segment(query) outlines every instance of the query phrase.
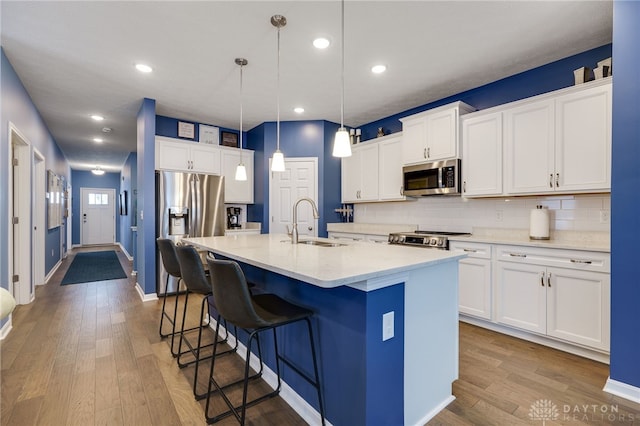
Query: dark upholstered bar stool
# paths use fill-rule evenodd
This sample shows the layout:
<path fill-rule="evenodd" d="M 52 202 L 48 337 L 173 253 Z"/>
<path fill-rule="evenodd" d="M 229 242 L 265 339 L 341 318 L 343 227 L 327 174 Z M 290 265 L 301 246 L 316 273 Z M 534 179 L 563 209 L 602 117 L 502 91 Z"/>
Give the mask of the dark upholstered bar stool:
<path fill-rule="evenodd" d="M 267 399 L 278 395 L 281 387 L 280 360 L 316 388 L 322 424 L 324 425 L 324 409 L 315 351 L 315 347 L 310 319 L 312 311 L 290 303 L 274 294 L 262 294 L 252 295 L 248 288 L 244 274 L 237 262 L 207 258 L 212 279 L 213 293 L 219 315 L 230 324 L 244 329 L 249 333 L 245 365 L 244 378 L 238 382 L 243 384 L 243 397 L 241 406 L 234 406 L 223 390 L 238 383 L 236 382 L 221 386 L 214 377 L 217 344 L 214 344 L 205 414 L 206 421 L 210 424 L 232 415 L 244 426 L 247 408 Z M 273 333 L 278 384 L 274 391 L 249 401 L 247 397 L 248 385 L 253 376 L 249 376 L 252 344 L 255 339 L 258 344 L 258 351 L 260 355 L 260 344 L 258 337 L 260 333 L 271 329 Z M 279 354 L 276 328 L 298 321 L 306 321 L 313 363 L 314 377 L 310 378 L 288 360 Z M 211 398 L 218 392 L 230 410 L 211 416 L 209 415 Z"/>
<path fill-rule="evenodd" d="M 199 367 L 200 362 L 210 358 L 214 355 L 203 355 L 202 350 L 213 346 L 215 344 L 202 345 L 202 330 L 209 327 L 210 307 L 215 305 L 211 299 L 212 289 L 209 278 L 205 272 L 200 255 L 193 246 L 177 246 L 175 249 L 180 267 L 182 279 L 186 286 L 185 300 L 182 321 L 182 328 L 179 333 L 179 340 L 177 361 L 180 368 L 195 364 L 193 392 L 196 399 L 203 399 L 207 394 L 197 392 L 197 386 Z M 202 295 L 200 314 L 198 327 L 185 328 L 189 296 L 191 294 L 198 294 Z M 189 340 L 187 332 L 198 329 L 197 341 L 195 345 Z M 228 341 L 228 333 L 222 340 L 218 340 L 218 329 L 213 341 L 220 344 Z M 217 356 L 236 351 L 237 347 L 237 341 L 235 347 L 216 354 Z M 185 354 L 192 354 L 193 360 L 183 361 Z M 202 322 L 206 305 L 207 321 Z M 183 352 L 183 342 L 186 347 Z"/>
<path fill-rule="evenodd" d="M 167 277 L 166 282 L 159 328 L 159 335 L 163 338 L 171 336 L 171 353 L 175 358 L 178 354 L 175 349 L 174 345 L 176 330 L 176 320 L 178 304 L 178 295 L 177 290 L 175 296 L 175 303 L 172 317 L 166 310 L 166 305 L 168 294 L 168 284 L 170 276 L 178 278 L 178 288 L 182 280 L 180 267 L 177 256 L 174 242 L 169 239 L 162 239 L 158 238 L 157 243 L 160 252 L 163 265 L 167 273 Z M 167 333 L 163 333 L 163 323 L 165 319 L 171 324 L 171 332 Z"/>

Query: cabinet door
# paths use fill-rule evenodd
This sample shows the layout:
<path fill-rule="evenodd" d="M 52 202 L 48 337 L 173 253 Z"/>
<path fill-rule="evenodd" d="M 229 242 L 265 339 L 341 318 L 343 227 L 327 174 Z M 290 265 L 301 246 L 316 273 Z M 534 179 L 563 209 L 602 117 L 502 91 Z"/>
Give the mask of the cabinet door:
<path fill-rule="evenodd" d="M 163 170 L 191 171 L 190 146 L 193 143 L 185 142 L 175 142 L 159 139 L 157 139 L 156 146 L 156 170 Z"/>
<path fill-rule="evenodd" d="M 458 157 L 458 139 L 457 135 L 458 131 L 457 127 L 458 121 L 458 108 L 452 108 L 447 110 L 432 114 L 426 117 L 426 133 L 427 159 L 430 161 L 452 158 Z"/>
<path fill-rule="evenodd" d="M 545 193 L 554 191 L 555 182 L 554 159 L 554 100 L 547 100 L 508 109 L 504 112 L 505 128 L 506 162 L 506 191 L 511 194 L 528 193 Z"/>
<path fill-rule="evenodd" d="M 547 268 L 547 334 L 564 340 L 608 351 L 609 347 L 610 303 L 610 278 L 609 274 L 559 268 Z"/>
<path fill-rule="evenodd" d="M 363 145 L 357 149 L 361 157 L 360 174 L 360 201 L 377 201 L 378 199 L 379 168 L 378 159 L 378 144 L 374 143 L 370 143 L 369 145 Z"/>
<path fill-rule="evenodd" d="M 245 165 L 247 173 L 247 181 L 235 181 L 235 172 L 240 160 L 240 154 L 239 150 L 228 150 L 224 149 L 222 152 L 222 174 L 225 178 L 225 203 L 253 204 L 254 200 L 254 193 L 253 195 L 254 184 L 253 159 L 254 155 L 253 151 L 243 150 L 242 155 L 242 161 Z"/>
<path fill-rule="evenodd" d="M 487 259 L 466 258 L 459 261 L 459 312 L 486 319 L 491 319 L 491 261 Z"/>
<path fill-rule="evenodd" d="M 191 150 L 190 157 L 191 159 L 192 171 L 200 173 L 216 174 L 221 175 L 221 165 L 220 148 L 214 145 L 194 143 L 190 146 Z"/>
<path fill-rule="evenodd" d="M 426 121 L 424 117 L 414 118 L 416 119 L 404 120 L 402 123 L 403 132 L 402 141 L 402 152 L 403 164 L 413 164 L 427 161 L 426 146 Z"/>
<path fill-rule="evenodd" d="M 607 84 L 557 98 L 556 103 L 556 170 L 558 185 L 556 189 L 562 191 L 603 190 L 611 190 L 611 119 L 612 115 L 611 102 L 611 85 Z"/>
<path fill-rule="evenodd" d="M 404 200 L 407 198 L 403 196 L 402 153 L 402 141 L 401 137 L 395 137 L 379 143 L 379 200 Z"/>
<path fill-rule="evenodd" d="M 462 132 L 463 156 L 462 164 L 463 196 L 499 195 L 503 194 L 502 177 L 502 112 L 463 120 Z"/>
<path fill-rule="evenodd" d="M 497 322 L 541 334 L 546 334 L 546 284 L 544 280 L 546 269 L 542 266 L 523 264 L 512 262 L 498 261 L 497 266 L 497 302 Z"/>
<path fill-rule="evenodd" d="M 360 189 L 361 163 L 361 155 L 359 151 L 354 148 L 350 157 L 343 157 L 341 160 L 341 203 L 353 203 L 359 201 L 358 197 Z"/>

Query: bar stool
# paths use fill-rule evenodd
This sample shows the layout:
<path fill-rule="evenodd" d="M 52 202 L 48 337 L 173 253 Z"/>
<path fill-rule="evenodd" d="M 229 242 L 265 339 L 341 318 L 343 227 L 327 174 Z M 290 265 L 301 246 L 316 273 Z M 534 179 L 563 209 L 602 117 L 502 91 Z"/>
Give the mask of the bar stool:
<path fill-rule="evenodd" d="M 200 255 L 193 246 L 177 246 L 175 249 L 181 272 L 182 279 L 186 286 L 186 290 L 181 329 L 178 333 L 180 336 L 178 348 L 177 362 L 180 369 L 195 364 L 193 392 L 196 399 L 203 399 L 207 394 L 198 394 L 197 389 L 198 375 L 200 362 L 216 356 L 220 356 L 237 350 L 237 339 L 235 346 L 220 353 L 202 356 L 201 351 L 206 348 L 213 347 L 214 343 L 202 345 L 202 330 L 209 327 L 209 319 L 211 315 L 210 307 L 217 309 L 212 299 L 212 289 L 210 281 L 205 272 Z M 194 293 L 202 295 L 200 314 L 200 325 L 185 329 L 189 295 Z M 187 332 L 198 329 L 197 343 L 195 345 L 187 338 Z M 229 334 L 228 330 L 223 340 L 218 340 L 218 326 L 214 338 L 215 343 L 227 343 Z M 195 359 L 183 363 L 183 356 L 190 353 Z M 207 309 L 207 322 L 202 321 L 205 311 L 205 305 Z M 183 342 L 187 348 L 182 352 Z"/>
<path fill-rule="evenodd" d="M 163 338 L 171 336 L 171 352 L 173 357 L 177 357 L 178 353 L 174 351 L 174 343 L 176 331 L 176 320 L 178 304 L 178 294 L 176 289 L 174 310 L 172 318 L 165 309 L 168 293 L 168 283 L 171 276 L 178 278 L 178 288 L 182 280 L 180 267 L 175 249 L 176 247 L 172 240 L 159 238 L 157 244 L 161 254 L 161 258 L 164 268 L 167 272 L 167 276 L 161 314 L 159 329 L 159 335 Z M 163 333 L 163 322 L 165 318 L 170 323 L 172 328 L 170 333 Z"/>
<path fill-rule="evenodd" d="M 219 316 L 229 323 L 246 330 L 249 334 L 243 379 L 236 382 L 221 386 L 214 378 L 215 355 L 217 351 L 217 344 L 214 345 L 210 371 L 205 417 L 208 424 L 214 423 L 233 414 L 241 425 L 245 424 L 247 408 L 279 394 L 281 387 L 280 360 L 314 387 L 317 391 L 321 419 L 323 426 L 325 422 L 323 402 L 317 364 L 313 334 L 310 319 L 314 312 L 302 307 L 292 304 L 273 294 L 262 294 L 252 295 L 248 288 L 244 274 L 237 262 L 207 258 L 212 278 L 213 294 L 217 304 Z M 277 377 L 278 383 L 276 390 L 247 402 L 248 383 L 254 376 L 249 376 L 252 343 L 256 339 L 258 346 L 258 351 L 261 359 L 259 337 L 260 332 L 273 330 Z M 279 355 L 276 328 L 298 321 L 306 321 L 313 363 L 314 378 L 310 378 L 290 361 Z M 243 383 L 243 397 L 241 406 L 234 406 L 225 393 L 224 389 L 239 383 Z M 219 392 L 229 409 L 214 416 L 209 416 L 211 396 Z"/>

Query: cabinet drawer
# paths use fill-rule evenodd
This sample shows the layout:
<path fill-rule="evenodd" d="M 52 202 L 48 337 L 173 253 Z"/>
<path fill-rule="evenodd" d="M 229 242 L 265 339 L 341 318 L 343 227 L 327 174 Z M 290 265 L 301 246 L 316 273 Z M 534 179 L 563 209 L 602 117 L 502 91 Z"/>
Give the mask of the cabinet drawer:
<path fill-rule="evenodd" d="M 468 257 L 473 258 L 491 259 L 491 245 L 482 243 L 467 242 L 455 241 L 451 241 L 449 249 L 454 252 L 459 252 L 468 254 Z"/>
<path fill-rule="evenodd" d="M 506 246 L 498 245 L 496 248 L 496 259 L 500 261 L 506 261 L 549 266 L 553 266 L 571 269 L 610 273 L 610 257 L 609 253 L 559 249 L 552 249 L 517 246 Z"/>

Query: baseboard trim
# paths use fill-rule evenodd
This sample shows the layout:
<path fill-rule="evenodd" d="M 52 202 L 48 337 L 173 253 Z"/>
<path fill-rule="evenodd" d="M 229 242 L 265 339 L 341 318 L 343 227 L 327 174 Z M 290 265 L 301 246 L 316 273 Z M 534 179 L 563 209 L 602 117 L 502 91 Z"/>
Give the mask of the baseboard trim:
<path fill-rule="evenodd" d="M 414 426 L 420 426 L 425 425 L 433 418 L 444 409 L 452 402 L 457 398 L 451 394 L 444 400 L 423 417 L 416 422 Z"/>
<path fill-rule="evenodd" d="M 7 322 L 2 327 L 0 330 L 0 341 L 4 340 L 9 334 L 12 329 L 12 315 L 10 315 L 6 318 L 8 318 Z"/>
<path fill-rule="evenodd" d="M 120 249 L 127 258 L 129 261 L 133 261 L 133 257 L 129 254 L 125 247 L 119 242 L 117 244 L 120 248 Z"/>
<path fill-rule="evenodd" d="M 135 288 L 139 295 L 142 301 L 142 302 L 146 302 L 158 300 L 157 294 L 155 293 L 145 294 L 138 282 L 136 282 L 135 287 Z"/>
<path fill-rule="evenodd" d="M 609 376 L 605 385 L 603 391 L 620 397 L 634 402 L 640 404 L 640 388 L 618 381 L 611 379 Z"/>
<path fill-rule="evenodd" d="M 280 397 L 299 415 L 309 424 L 313 425 L 321 423 L 321 417 L 319 412 L 291 388 L 286 382 L 282 380 L 281 385 Z M 277 374 L 265 364 L 263 364 L 263 373 L 262 377 L 267 384 L 274 390 L 277 385 Z M 244 360 L 246 360 L 247 351 L 246 346 L 238 342 L 237 354 Z M 250 365 L 254 370 L 258 371 L 260 367 L 258 357 L 254 355 L 251 359 Z M 235 336 L 228 334 L 228 344 L 233 347 L 236 342 Z M 214 332 L 217 324 L 216 320 L 210 317 L 210 326 Z M 228 332 L 221 324 L 220 329 L 220 334 L 224 335 Z M 325 425 L 332 426 L 332 425 L 325 417 Z"/>
<path fill-rule="evenodd" d="M 460 321 L 474 325 L 514 337 L 529 341 L 559 350 L 603 363 L 608 365 L 610 362 L 610 357 L 608 353 L 601 352 L 574 344 L 567 343 L 557 340 L 507 326 L 460 314 L 459 319 Z"/>
<path fill-rule="evenodd" d="M 49 272 L 45 277 L 44 284 L 47 284 L 48 282 L 59 268 L 61 266 L 62 262 L 62 260 L 59 260 Z"/>

